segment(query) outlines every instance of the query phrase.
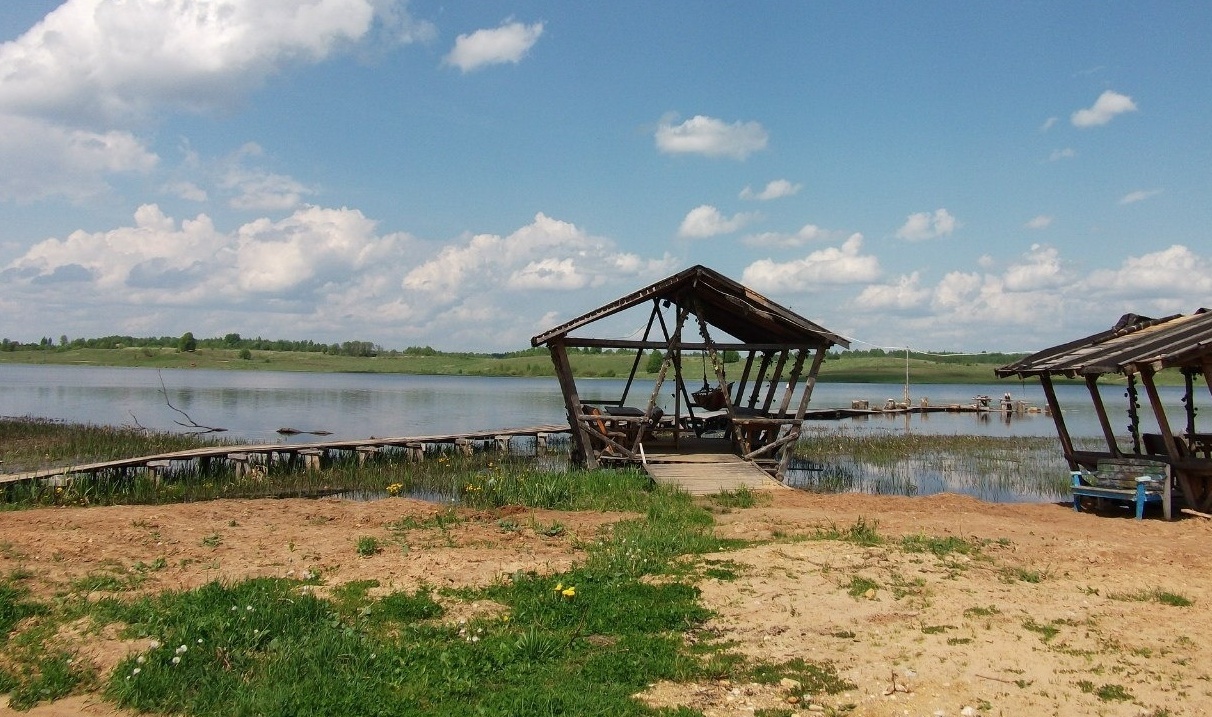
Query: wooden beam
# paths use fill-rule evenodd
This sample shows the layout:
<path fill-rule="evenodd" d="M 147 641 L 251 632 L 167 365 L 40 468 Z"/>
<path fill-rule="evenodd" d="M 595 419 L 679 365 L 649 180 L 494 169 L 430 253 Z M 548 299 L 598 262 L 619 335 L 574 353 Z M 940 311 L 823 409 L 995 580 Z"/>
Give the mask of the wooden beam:
<path fill-rule="evenodd" d="M 753 390 L 747 403 L 747 407 L 752 409 L 756 405 L 762 384 L 764 382 L 767 371 L 773 358 L 773 351 L 764 351 L 758 374 L 755 380 Z"/>
<path fill-rule="evenodd" d="M 1098 376 L 1087 376 L 1085 382 L 1092 399 L 1109 451 L 1116 456 L 1121 455 L 1103 400 L 1097 386 Z"/>
<path fill-rule="evenodd" d="M 1141 373 L 1141 378 L 1144 385 L 1156 420 L 1158 424 L 1172 466 L 1177 466 L 1182 459 L 1157 389 L 1151 371 Z M 1211 507 L 1206 502 L 1196 501 L 1195 492 L 1186 471 L 1176 469 L 1179 485 L 1188 506 L 1196 506 L 1206 511 Z"/>
<path fill-rule="evenodd" d="M 1041 387 L 1043 387 L 1048 405 L 1058 432 L 1058 436 L 1062 445 L 1062 449 L 1071 470 L 1076 470 L 1080 467 L 1076 460 L 1073 444 L 1064 421 L 1060 405 L 1057 399 L 1054 387 L 1051 380 L 1051 375 L 1043 372 L 1040 376 Z"/>
<path fill-rule="evenodd" d="M 565 399 L 574 450 L 573 460 L 586 468 L 597 469 L 598 465 L 588 433 L 579 420 L 583 411 L 565 346 L 557 338 L 549 342 L 549 351 L 551 355 L 556 375 Z"/>
<path fill-rule="evenodd" d="M 763 413 L 769 413 L 773 400 L 778 388 L 778 385 L 782 378 L 782 373 L 789 355 L 789 350 L 784 349 L 780 352 L 779 357 L 766 394 L 762 409 Z"/>
<path fill-rule="evenodd" d="M 647 350 L 657 348 L 666 348 L 667 344 L 655 339 L 636 340 L 626 339 L 604 339 L 581 337 L 568 337 L 564 343 L 569 348 L 601 348 Z M 799 350 L 814 350 L 821 347 L 817 344 L 753 343 L 721 342 L 714 345 L 716 349 L 742 352 L 751 350 L 766 351 L 780 350 L 784 348 Z M 709 347 L 704 342 L 680 342 L 677 348 L 689 351 L 705 351 Z"/>

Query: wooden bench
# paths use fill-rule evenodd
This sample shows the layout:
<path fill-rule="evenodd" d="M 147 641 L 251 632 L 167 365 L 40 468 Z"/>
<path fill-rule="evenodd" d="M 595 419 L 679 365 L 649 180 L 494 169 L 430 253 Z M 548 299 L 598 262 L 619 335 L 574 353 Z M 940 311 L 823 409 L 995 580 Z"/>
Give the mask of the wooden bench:
<path fill-rule="evenodd" d="M 1145 503 L 1161 503 L 1165 520 L 1172 519 L 1172 481 L 1169 465 L 1160 461 L 1138 458 L 1099 459 L 1094 473 L 1080 469 L 1072 472 L 1073 510 L 1081 512 L 1081 497 L 1121 501 L 1135 503 L 1135 517 L 1142 520 Z"/>

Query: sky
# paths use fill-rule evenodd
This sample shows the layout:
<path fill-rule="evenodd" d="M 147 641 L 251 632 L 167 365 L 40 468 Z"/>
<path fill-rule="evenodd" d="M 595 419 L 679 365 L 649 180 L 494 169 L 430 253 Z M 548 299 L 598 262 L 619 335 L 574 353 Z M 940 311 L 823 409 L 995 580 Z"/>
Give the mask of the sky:
<path fill-rule="evenodd" d="M 1033 351 L 1111 327 L 1124 312 L 1159 317 L 1212 305 L 1212 2 L 680 2 L 444 2 L 385 0 L 14 0 L 0 4 L 0 336 L 25 342 L 51 337 L 226 335 L 483 351 L 521 350 L 536 334 L 696 263 L 713 268 L 864 347 L 962 351 Z M 624 314 L 594 328 L 597 336 L 634 337 L 647 316 Z"/>

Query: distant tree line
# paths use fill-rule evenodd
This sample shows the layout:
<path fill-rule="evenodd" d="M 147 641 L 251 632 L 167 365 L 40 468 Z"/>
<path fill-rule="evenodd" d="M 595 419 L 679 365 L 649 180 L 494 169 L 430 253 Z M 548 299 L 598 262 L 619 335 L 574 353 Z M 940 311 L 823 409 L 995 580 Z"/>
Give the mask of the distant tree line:
<path fill-rule="evenodd" d="M 147 348 L 173 348 L 183 351 L 194 351 L 198 349 L 227 349 L 256 351 L 309 352 L 337 355 L 368 357 L 389 353 L 399 355 L 398 351 L 387 352 L 380 345 L 367 341 L 350 341 L 328 344 L 322 342 L 256 338 L 243 338 L 236 332 L 213 338 L 195 338 L 191 331 L 180 336 L 138 337 L 123 335 L 114 335 L 97 338 L 79 338 L 70 340 L 62 335 L 58 343 L 45 336 L 38 343 L 24 343 L 5 338 L 0 340 L 0 351 Z"/>
<path fill-rule="evenodd" d="M 940 351 L 936 352 L 924 352 L 909 350 L 908 355 L 910 359 L 914 359 L 949 364 L 987 364 L 1004 365 L 1015 361 L 1027 355 L 1026 353 L 984 352 L 974 353 L 964 353 Z M 899 358 L 904 360 L 906 350 L 873 348 L 868 350 L 833 350 L 826 356 L 830 360 L 842 360 L 872 358 Z"/>

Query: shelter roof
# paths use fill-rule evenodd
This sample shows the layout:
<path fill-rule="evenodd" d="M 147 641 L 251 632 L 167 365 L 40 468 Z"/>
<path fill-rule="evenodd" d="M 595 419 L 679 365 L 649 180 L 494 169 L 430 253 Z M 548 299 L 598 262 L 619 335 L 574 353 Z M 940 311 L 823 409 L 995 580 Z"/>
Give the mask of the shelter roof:
<path fill-rule="evenodd" d="M 707 267 L 696 265 L 602 306 L 532 338 L 532 346 L 538 346 L 602 319 L 650 301 L 663 301 L 694 312 L 700 306 L 700 319 L 746 344 L 778 344 L 794 346 L 827 347 L 833 345 L 850 346 L 848 341 L 752 290 Z"/>
<path fill-rule="evenodd" d="M 1189 315 L 1178 314 L 1156 319 L 1127 313 L 1109 330 L 1046 349 L 995 370 L 999 377 L 1013 376 L 1064 375 L 1072 377 L 1110 373 L 1133 374 L 1145 369 L 1154 371 L 1174 367 L 1200 367 L 1204 361 L 1212 360 L 1212 311 L 1202 308 Z"/>

